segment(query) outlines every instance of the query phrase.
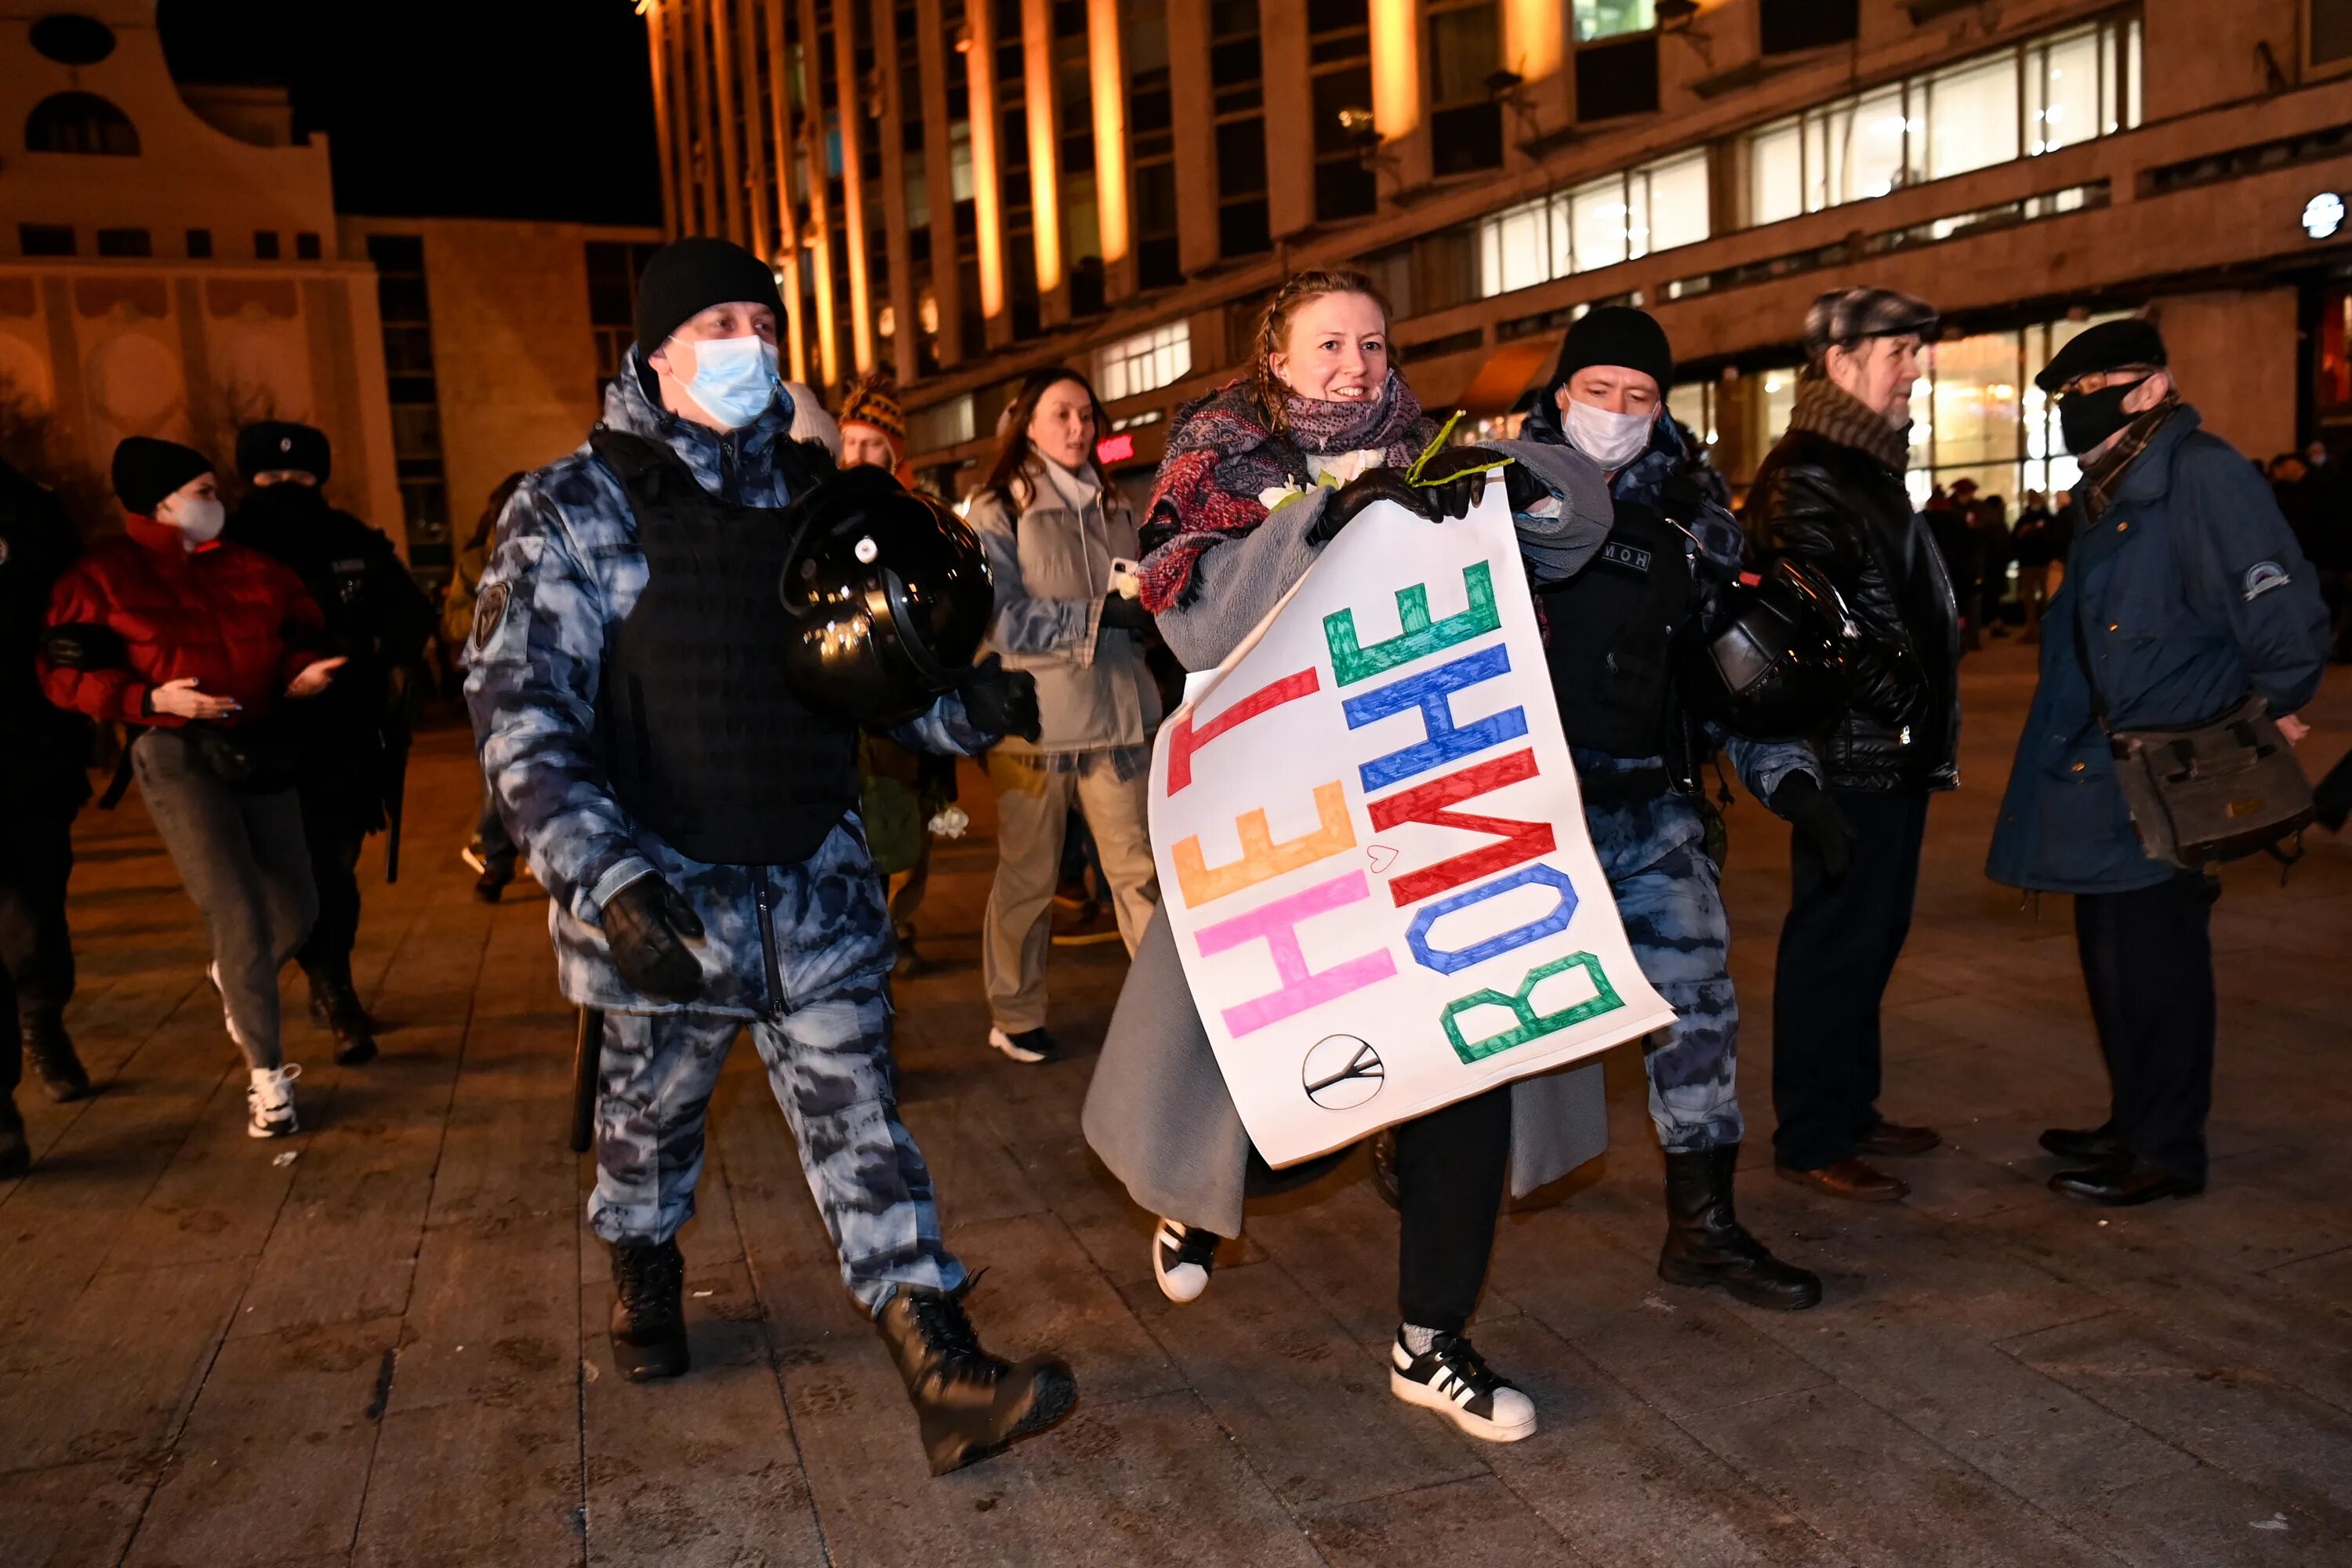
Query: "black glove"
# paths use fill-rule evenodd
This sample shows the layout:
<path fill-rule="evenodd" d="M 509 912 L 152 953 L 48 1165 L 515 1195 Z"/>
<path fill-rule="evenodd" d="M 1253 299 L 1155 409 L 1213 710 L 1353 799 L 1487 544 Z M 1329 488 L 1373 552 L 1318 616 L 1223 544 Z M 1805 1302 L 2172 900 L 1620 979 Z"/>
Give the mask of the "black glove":
<path fill-rule="evenodd" d="M 94 623 L 65 623 L 45 628 L 40 637 L 40 651 L 49 663 L 58 668 L 80 670 L 123 668 L 127 662 L 127 646 L 121 635 L 109 626 Z"/>
<path fill-rule="evenodd" d="M 1042 723 L 1034 677 L 1026 671 L 1004 669 L 1000 657 L 992 653 L 972 667 L 958 688 L 969 720 L 978 730 L 1000 736 L 1014 735 L 1034 743 L 1041 737 Z"/>
<path fill-rule="evenodd" d="M 1553 489 L 1525 464 L 1514 461 L 1503 472 L 1509 506 L 1515 514 L 1530 513 L 1538 503 L 1556 498 Z"/>
<path fill-rule="evenodd" d="M 1832 880 L 1841 879 L 1852 865 L 1858 835 L 1853 826 L 1832 796 L 1822 791 L 1811 774 L 1801 772 L 1789 774 L 1776 789 L 1769 804 L 1771 810 L 1790 823 L 1797 837 L 1820 859 L 1825 874 Z"/>
<path fill-rule="evenodd" d="M 1321 514 L 1303 536 L 1309 544 L 1322 545 L 1328 542 L 1360 512 L 1378 501 L 1392 501 L 1429 521 L 1442 521 L 1429 492 L 1406 481 L 1401 469 L 1376 467 L 1342 485 L 1326 500 Z"/>
<path fill-rule="evenodd" d="M 1482 500 L 1488 471 L 1500 466 L 1507 477 L 1517 466 L 1512 458 L 1486 447 L 1472 445 L 1442 449 L 1423 461 L 1413 479 L 1415 486 L 1431 493 L 1433 505 L 1439 520 L 1465 516 Z"/>
<path fill-rule="evenodd" d="M 664 1001 L 688 1004 L 699 997 L 703 990 L 700 964 L 684 942 L 704 937 L 704 926 L 685 897 L 656 874 L 648 874 L 631 881 L 606 900 L 602 910 L 602 924 L 612 960 L 622 979 L 638 994 Z"/>
<path fill-rule="evenodd" d="M 1106 595 L 1099 621 L 1100 627 L 1140 633 L 1153 625 L 1153 618 L 1141 605 L 1139 599 L 1132 599 L 1114 591 Z"/>

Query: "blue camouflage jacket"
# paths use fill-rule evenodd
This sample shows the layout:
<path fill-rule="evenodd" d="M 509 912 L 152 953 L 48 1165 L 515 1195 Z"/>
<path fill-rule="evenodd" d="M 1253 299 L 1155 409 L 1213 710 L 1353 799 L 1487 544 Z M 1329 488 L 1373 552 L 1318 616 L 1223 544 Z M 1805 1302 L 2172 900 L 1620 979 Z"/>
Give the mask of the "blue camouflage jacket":
<path fill-rule="evenodd" d="M 691 900 L 709 935 L 695 946 L 704 969 L 704 993 L 692 1010 L 748 1016 L 771 1011 L 759 914 L 762 906 L 789 914 L 808 900 L 848 899 L 851 882 L 874 876 L 857 816 L 849 813 L 804 867 L 716 866 L 690 860 L 627 815 L 609 790 L 602 764 L 595 708 L 605 647 L 646 586 L 647 569 L 632 510 L 619 480 L 586 446 L 525 478 L 506 507 L 480 586 L 467 653 L 467 697 L 486 773 L 504 816 L 550 896 L 550 921 L 563 992 L 574 1003 L 633 1013 L 678 1010 L 630 992 L 612 965 L 598 922 L 604 900 L 649 870 L 664 877 Z M 794 414 L 785 393 L 753 424 L 724 435 L 667 413 L 644 392 L 634 347 L 605 393 L 604 425 L 668 445 L 712 496 L 744 506 L 782 507 L 789 499 L 777 457 Z M 952 694 L 892 737 L 913 749 L 975 755 L 997 738 L 975 729 Z"/>
<path fill-rule="evenodd" d="M 2112 723 L 2121 729 L 2195 724 L 2221 715 L 2252 690 L 2276 714 L 2292 713 L 2313 697 L 2324 671 L 2330 622 L 2315 577 L 2264 480 L 2242 454 L 2201 428 L 2195 409 L 2182 406 L 2121 475 L 2106 510 L 2071 542 L 2063 586 L 2044 609 L 2039 679 L 1995 827 L 1986 871 L 1992 880 L 2020 888 L 2074 893 L 2122 892 L 2158 885 L 2176 873 L 2142 852 L 2094 707 L 2081 651 L 2088 649 Z"/>

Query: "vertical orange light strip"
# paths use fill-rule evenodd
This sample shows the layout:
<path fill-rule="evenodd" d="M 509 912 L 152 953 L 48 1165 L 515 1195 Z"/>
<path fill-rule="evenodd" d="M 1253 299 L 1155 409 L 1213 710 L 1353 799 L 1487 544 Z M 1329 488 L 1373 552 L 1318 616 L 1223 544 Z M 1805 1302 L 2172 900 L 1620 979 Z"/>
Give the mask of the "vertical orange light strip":
<path fill-rule="evenodd" d="M 743 104 L 743 138 L 747 158 L 751 246 L 756 254 L 773 264 L 775 252 L 771 226 L 772 209 L 768 195 L 769 166 L 767 135 L 761 121 L 758 70 L 757 18 L 751 0 L 727 0 L 729 9 L 725 23 L 736 37 L 735 47 Z"/>
<path fill-rule="evenodd" d="M 715 231 L 726 238 L 740 242 L 740 184 L 731 125 L 731 94 L 726 90 L 728 42 L 723 18 L 718 12 L 718 0 L 700 0 L 698 26 L 704 29 L 705 92 L 707 133 L 715 151 L 709 161 L 709 187 L 716 212 Z"/>
<path fill-rule="evenodd" d="M 755 16 L 764 15 L 768 37 L 772 83 L 772 143 L 775 150 L 774 208 L 778 238 L 777 262 L 783 276 L 780 286 L 786 310 L 790 380 L 805 382 L 807 378 L 806 339 L 801 288 L 801 238 L 793 210 L 793 143 L 790 133 L 794 73 L 787 47 L 783 15 L 786 0 L 751 0 Z"/>
<path fill-rule="evenodd" d="M 824 388 L 829 390 L 839 379 L 838 354 L 828 193 L 827 151 L 822 110 L 819 68 L 815 51 L 822 47 L 813 0 L 800 0 L 799 10 L 804 94 L 803 136 L 808 176 L 808 252 L 813 271 L 818 342 L 815 362 Z"/>
<path fill-rule="evenodd" d="M 1108 271 L 1129 253 L 1131 228 L 1129 198 L 1129 151 L 1124 62 L 1118 0 L 1088 0 L 1088 52 L 1094 131 L 1096 189 L 1099 220 L 1101 255 Z"/>
<path fill-rule="evenodd" d="M 1006 305 L 1003 220 L 997 138 L 996 85 L 993 60 L 993 0 L 967 0 L 965 52 L 970 110 L 969 127 L 972 163 L 981 302 L 983 316 L 993 322 L 1003 316 Z"/>
<path fill-rule="evenodd" d="M 676 238 L 678 234 L 678 205 L 675 166 L 675 146 L 668 87 L 663 13 L 656 0 L 644 0 L 642 11 L 646 22 L 649 59 L 658 143 L 663 202 L 665 238 Z"/>
<path fill-rule="evenodd" d="M 884 223 L 888 298 L 885 306 L 893 322 L 888 349 L 892 374 L 901 385 L 910 384 L 916 377 L 917 314 L 909 221 L 905 129 L 910 115 L 919 118 L 921 107 L 903 102 L 904 84 L 896 0 L 855 0 L 868 6 L 881 108 L 877 132 L 880 178 L 877 194 Z"/>
<path fill-rule="evenodd" d="M 1369 10 L 1374 121 L 1381 138 L 1390 142 L 1411 133 L 1421 122 L 1419 41 L 1414 25 L 1415 0 L 1370 0 Z"/>
<path fill-rule="evenodd" d="M 1062 284 L 1064 272 L 1059 192 L 1059 153 L 1053 30 L 1053 0 L 1021 0 L 1025 113 L 1032 204 L 1033 239 L 1037 285 L 1040 296 L 1051 296 Z"/>
<path fill-rule="evenodd" d="M 1530 83 L 1551 76 L 1560 69 L 1565 57 L 1564 24 L 1565 8 L 1560 0 L 1506 0 L 1505 32 L 1505 65 Z"/>
<path fill-rule="evenodd" d="M 953 58 L 945 32 L 940 0 L 916 0 L 916 46 L 921 79 L 921 111 L 924 126 L 924 160 L 929 184 L 929 246 L 930 291 L 938 329 L 932 339 L 933 359 L 944 368 L 961 361 L 962 291 L 955 223 L 953 153 L 948 107 L 948 70 Z"/>
<path fill-rule="evenodd" d="M 874 337 L 869 288 L 863 176 L 863 144 L 866 121 L 864 84 L 857 71 L 855 8 L 859 0 L 834 0 L 832 17 L 835 63 L 836 118 L 841 153 L 843 190 L 843 233 L 849 291 L 853 357 L 857 373 L 871 369 L 874 354 Z"/>

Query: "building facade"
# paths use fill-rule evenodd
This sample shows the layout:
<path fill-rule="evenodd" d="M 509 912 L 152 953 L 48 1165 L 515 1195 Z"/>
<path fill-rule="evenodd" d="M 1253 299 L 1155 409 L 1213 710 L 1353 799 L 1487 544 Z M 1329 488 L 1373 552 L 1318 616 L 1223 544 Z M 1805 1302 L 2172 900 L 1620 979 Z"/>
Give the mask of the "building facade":
<path fill-rule="evenodd" d="M 1641 302 L 1664 321 L 1682 359 L 1672 406 L 1743 479 L 1786 421 L 1804 306 L 1823 287 L 1870 281 L 1935 300 L 1948 325 L 1917 390 L 1914 488 L 1969 476 L 1996 493 L 2062 487 L 2074 477 L 2030 375 L 2063 337 L 2103 314 L 2146 310 L 2160 319 L 2185 390 L 2225 437 L 2265 456 L 2315 435 L 2352 442 L 2352 0 L 645 0 L 670 232 L 729 235 L 773 259 L 786 296 L 793 374 L 824 385 L 880 364 L 907 384 L 916 464 L 950 493 L 969 487 L 1020 374 L 1055 362 L 1089 370 L 1120 428 L 1112 450 L 1129 475 L 1149 473 L 1172 408 L 1237 373 L 1266 292 L 1299 266 L 1351 262 L 1381 280 L 1408 374 L 1425 403 L 1506 422 L 1547 373 L 1564 325 L 1595 301 Z"/>

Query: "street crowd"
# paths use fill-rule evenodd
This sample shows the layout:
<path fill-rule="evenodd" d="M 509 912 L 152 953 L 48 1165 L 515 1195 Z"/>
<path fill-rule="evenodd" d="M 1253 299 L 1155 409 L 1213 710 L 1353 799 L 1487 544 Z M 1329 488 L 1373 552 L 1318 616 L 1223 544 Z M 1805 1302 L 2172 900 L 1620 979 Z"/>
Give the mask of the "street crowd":
<path fill-rule="evenodd" d="M 1055 943 L 1123 941 L 1132 965 L 1093 1069 L 1082 1125 L 1101 1163 L 1157 1222 L 1144 1246 L 1171 1301 L 1202 1301 L 1253 1199 L 1313 1181 L 1353 1151 L 1276 1169 L 1254 1147 L 1220 1074 L 1159 900 L 1147 795 L 1153 739 L 1188 673 L 1216 668 L 1369 508 L 1444 528 L 1500 489 L 1512 518 L 1590 837 L 1637 963 L 1675 1016 L 1641 1046 L 1664 1176 L 1661 1279 L 1779 1311 L 1815 1307 L 1823 1282 L 1742 1225 L 1733 1193 L 1745 1125 L 1711 766 L 1717 756 L 1790 832 L 1790 891 L 1773 973 L 1773 1170 L 1842 1201 L 1903 1199 L 1898 1162 L 1937 1147 L 1937 1131 L 1882 1111 L 1882 1002 L 1907 936 L 1934 796 L 1956 787 L 1963 652 L 2011 628 L 2039 646 L 2040 674 L 1986 859 L 1996 883 L 2072 896 L 2083 977 L 2113 1096 L 2103 1123 L 2044 1132 L 2056 1193 L 2109 1206 L 2201 1194 L 2217 1025 L 2210 924 L 2220 864 L 2344 824 L 2352 780 L 2340 764 L 2312 790 L 2294 756 L 2326 664 L 2347 647 L 2347 489 L 2324 447 L 2253 464 L 2202 426 L 2152 321 L 2115 319 L 2073 333 L 2037 374 L 2081 478 L 2018 509 L 1963 481 L 1917 505 L 1906 483 L 1912 388 L 1943 327 L 1929 302 L 1879 288 L 1823 292 L 1800 324 L 1805 361 L 1789 425 L 1740 498 L 1665 405 L 1676 361 L 1655 318 L 1612 305 L 1577 318 L 1517 437 L 1448 447 L 1398 363 L 1379 289 L 1348 268 L 1300 271 L 1269 297 L 1241 373 L 1179 412 L 1139 509 L 1096 455 L 1112 423 L 1086 375 L 1058 364 L 1027 375 L 999 421 L 995 456 L 961 516 L 915 486 L 902 410 L 886 377 L 856 382 L 835 412 L 778 373 L 776 279 L 750 251 L 707 237 L 669 244 L 645 266 L 630 349 L 581 448 L 501 485 L 437 606 L 380 533 L 329 504 L 326 437 L 271 421 L 238 432 L 233 512 L 211 457 L 172 441 L 128 437 L 111 458 L 122 529 L 83 546 L 46 490 L 0 469 L 0 978 L 33 1078 L 58 1100 L 93 1092 L 63 1021 L 75 980 L 65 898 L 97 733 L 111 745 L 205 921 L 226 1033 L 244 1062 L 254 1138 L 299 1131 L 278 977 L 290 958 L 347 1065 L 378 1048 L 351 973 L 363 839 L 398 826 L 410 714 L 428 643 L 455 650 L 483 768 L 483 814 L 467 857 L 488 901 L 526 873 L 543 885 L 561 986 L 586 1013 L 596 1175 L 586 1222 L 612 1251 L 614 1358 L 632 1380 L 688 1371 L 680 1231 L 693 1215 L 709 1096 L 736 1035 L 748 1028 L 793 1135 L 845 1283 L 891 1349 L 938 1473 L 1054 1424 L 1077 1399 L 1074 1370 L 1049 1353 L 991 1354 L 964 1310 L 974 1276 L 943 1237 L 929 1169 L 898 1114 L 890 980 L 915 966 L 931 843 L 962 831 L 955 759 L 978 758 L 996 797 L 997 861 L 980 943 L 990 1047 L 1018 1067 L 1055 1061 L 1047 963 Z M 1470 1338 L 1503 1204 L 1587 1160 L 1597 1075 L 1525 1077 L 1391 1127 L 1372 1141 L 1373 1175 L 1400 1218 L 1392 1393 L 1495 1442 L 1531 1435 L 1537 1408 Z M 6 1052 L 0 1178 L 30 1165 Z"/>

